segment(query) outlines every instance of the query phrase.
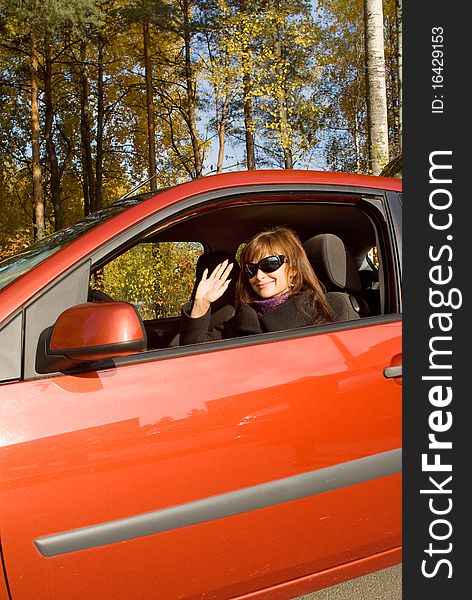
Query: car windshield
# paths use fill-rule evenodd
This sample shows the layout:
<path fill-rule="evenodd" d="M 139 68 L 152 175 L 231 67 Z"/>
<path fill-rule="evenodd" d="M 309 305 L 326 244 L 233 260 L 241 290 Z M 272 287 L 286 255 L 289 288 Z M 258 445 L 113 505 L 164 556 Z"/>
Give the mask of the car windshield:
<path fill-rule="evenodd" d="M 67 228 L 61 230 L 39 241 L 21 253 L 16 254 L 0 263 L 0 290 L 41 263 L 62 248 L 93 228 L 141 201 L 156 193 L 148 193 L 118 201 L 88 216 L 83 220 Z"/>

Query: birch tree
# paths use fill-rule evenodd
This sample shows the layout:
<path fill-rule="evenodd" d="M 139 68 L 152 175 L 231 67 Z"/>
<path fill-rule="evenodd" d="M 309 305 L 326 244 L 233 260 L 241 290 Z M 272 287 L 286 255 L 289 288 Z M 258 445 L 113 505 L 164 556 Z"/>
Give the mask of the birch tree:
<path fill-rule="evenodd" d="M 399 129 L 400 151 L 402 146 L 402 97 L 403 99 L 402 88 L 403 83 L 402 76 L 402 24 L 403 20 L 402 13 L 402 0 L 395 0 L 395 7 L 397 42 L 397 66 L 398 96 Z"/>
<path fill-rule="evenodd" d="M 389 158 L 388 137 L 388 126 L 384 48 L 383 25 L 383 13 L 382 0 L 364 0 L 364 17 L 366 61 L 367 103 L 370 170 L 374 175 L 379 174 Z"/>

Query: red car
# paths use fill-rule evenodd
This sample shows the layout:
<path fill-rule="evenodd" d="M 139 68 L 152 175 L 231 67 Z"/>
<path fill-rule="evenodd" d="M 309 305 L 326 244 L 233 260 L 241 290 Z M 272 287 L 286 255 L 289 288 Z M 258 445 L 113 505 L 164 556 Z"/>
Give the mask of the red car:
<path fill-rule="evenodd" d="M 0 526 L 3 569 L 0 579 L 0 600 L 162 599 L 287 599 L 401 562 L 401 181 L 397 179 L 306 171 L 254 171 L 212 176 L 167 189 L 151 197 L 122 200 L 0 264 L 0 408 L 2 472 Z M 160 314 L 149 308 L 149 270 L 160 260 L 172 285 L 183 282 L 190 267 L 164 249 L 186 247 L 206 256 L 217 250 L 236 254 L 241 244 L 264 226 L 284 224 L 295 230 L 308 249 L 315 235 L 328 254 L 309 257 L 333 300 L 347 301 L 353 311 L 328 324 L 185 346 L 179 345 L 179 308 L 166 306 L 166 284 L 159 280 Z M 126 270 L 124 292 L 110 297 L 102 273 L 116 292 L 127 256 L 136 248 L 149 258 L 149 268 Z"/>

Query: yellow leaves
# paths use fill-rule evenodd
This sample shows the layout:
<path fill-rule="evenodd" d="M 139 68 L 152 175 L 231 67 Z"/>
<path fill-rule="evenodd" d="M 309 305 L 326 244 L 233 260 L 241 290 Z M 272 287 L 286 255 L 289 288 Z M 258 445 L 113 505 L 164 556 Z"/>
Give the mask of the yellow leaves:
<path fill-rule="evenodd" d="M 26 228 L 22 228 L 11 235 L 8 235 L 4 241 L 4 245 L 0 243 L 0 262 L 11 256 L 26 249 L 32 242 L 32 231 Z"/>
<path fill-rule="evenodd" d="M 120 256 L 105 266 L 97 276 L 94 285 L 115 299 L 135 303 L 144 320 L 162 317 L 177 316 L 180 312 L 181 306 L 189 300 L 194 281 L 196 261 L 202 249 L 200 244 L 163 242 L 159 244 L 140 244 Z"/>
<path fill-rule="evenodd" d="M 24 27 L 19 20 L 14 18 L 4 20 L 3 25 L 4 33 L 14 38 L 15 37 L 24 34 Z"/>

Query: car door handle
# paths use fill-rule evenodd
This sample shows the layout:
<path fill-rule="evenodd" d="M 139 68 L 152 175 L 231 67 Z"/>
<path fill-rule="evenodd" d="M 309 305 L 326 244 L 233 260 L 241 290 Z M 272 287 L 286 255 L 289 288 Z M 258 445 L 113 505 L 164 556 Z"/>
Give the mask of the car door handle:
<path fill-rule="evenodd" d="M 387 378 L 397 378 L 402 377 L 402 365 L 398 365 L 396 366 L 392 366 L 384 368 L 384 376 Z"/>

